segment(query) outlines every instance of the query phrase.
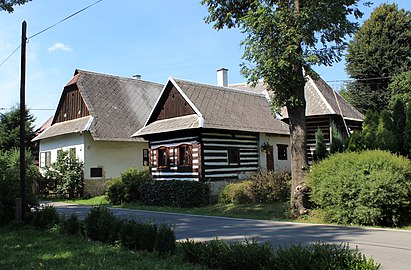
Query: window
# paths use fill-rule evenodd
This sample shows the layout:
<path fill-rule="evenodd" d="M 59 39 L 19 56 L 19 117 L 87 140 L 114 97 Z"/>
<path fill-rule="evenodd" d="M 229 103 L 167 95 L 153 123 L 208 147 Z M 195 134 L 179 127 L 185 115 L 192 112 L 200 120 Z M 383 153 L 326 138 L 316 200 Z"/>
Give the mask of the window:
<path fill-rule="evenodd" d="M 69 149 L 70 155 L 72 155 L 75 159 L 76 157 L 76 148 L 74 147 L 75 148 L 71 148 Z"/>
<path fill-rule="evenodd" d="M 228 161 L 229 165 L 238 165 L 240 162 L 240 157 L 239 148 L 235 147 L 231 147 L 233 148 L 228 148 Z"/>
<path fill-rule="evenodd" d="M 103 176 L 103 172 L 101 167 L 97 168 L 90 168 L 90 177 L 101 177 Z"/>
<path fill-rule="evenodd" d="M 277 143 L 278 155 L 278 160 L 287 160 L 287 149 L 288 145 L 278 144 Z"/>
<path fill-rule="evenodd" d="M 158 150 L 158 167 L 165 167 L 169 165 L 169 161 L 168 163 L 169 157 L 169 149 L 166 147 L 160 147 Z"/>
<path fill-rule="evenodd" d="M 143 149 L 143 166 L 149 166 L 149 150 L 147 149 Z"/>
<path fill-rule="evenodd" d="M 178 165 L 181 166 L 191 166 L 192 164 L 192 149 L 191 145 L 183 144 L 185 145 L 180 145 L 178 148 Z"/>

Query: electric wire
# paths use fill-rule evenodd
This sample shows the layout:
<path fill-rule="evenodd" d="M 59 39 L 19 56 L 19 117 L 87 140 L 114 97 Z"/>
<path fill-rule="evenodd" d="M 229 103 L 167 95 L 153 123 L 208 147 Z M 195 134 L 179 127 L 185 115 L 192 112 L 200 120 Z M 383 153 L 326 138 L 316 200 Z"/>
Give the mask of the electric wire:
<path fill-rule="evenodd" d="M 34 34 L 26 39 L 26 43 L 27 42 L 31 39 L 51 29 L 65 21 L 86 10 L 99 3 L 103 1 L 104 0 L 99 0 L 95 2 L 70 15 L 57 22 L 50 26 Z M 17 51 L 21 46 L 20 44 L 4 61 L 0 64 L 0 67 L 4 65 Z"/>

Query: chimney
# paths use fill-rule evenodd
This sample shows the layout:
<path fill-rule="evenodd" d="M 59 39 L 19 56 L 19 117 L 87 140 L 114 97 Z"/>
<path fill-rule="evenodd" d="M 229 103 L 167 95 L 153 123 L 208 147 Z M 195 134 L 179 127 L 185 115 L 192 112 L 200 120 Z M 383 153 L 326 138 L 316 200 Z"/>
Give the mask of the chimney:
<path fill-rule="evenodd" d="M 217 70 L 217 85 L 220 86 L 224 87 L 228 87 L 228 69 L 225 68 L 221 68 Z"/>
<path fill-rule="evenodd" d="M 138 80 L 142 79 L 141 78 L 141 75 L 139 74 L 135 74 L 137 75 L 133 75 L 132 78 Z"/>

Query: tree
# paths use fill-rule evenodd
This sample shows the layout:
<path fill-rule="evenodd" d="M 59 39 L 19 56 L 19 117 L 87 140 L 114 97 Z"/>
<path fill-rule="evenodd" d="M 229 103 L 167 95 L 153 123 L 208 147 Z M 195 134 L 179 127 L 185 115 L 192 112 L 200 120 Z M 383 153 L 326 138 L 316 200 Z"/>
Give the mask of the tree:
<path fill-rule="evenodd" d="M 406 120 L 405 110 L 404 103 L 400 100 L 402 99 L 397 99 L 395 102 L 393 109 L 393 134 L 395 142 L 395 148 L 393 149 L 395 153 L 399 153 L 402 155 L 406 155 L 406 153 L 404 149 L 404 139 Z"/>
<path fill-rule="evenodd" d="M 328 156 L 328 152 L 327 150 L 323 132 L 322 132 L 320 128 L 318 128 L 315 134 L 316 145 L 315 154 L 315 159 L 317 160 L 321 160 L 327 157 Z"/>
<path fill-rule="evenodd" d="M 60 196 L 64 196 L 70 198 L 77 198 L 83 196 L 84 180 L 83 163 L 77 158 L 73 152 L 60 150 L 57 154 L 56 162 L 52 163 L 50 167 L 46 169 L 46 177 L 48 182 L 48 186 L 53 187 Z"/>
<path fill-rule="evenodd" d="M 400 99 L 404 104 L 410 103 L 411 101 L 411 69 L 410 71 L 404 72 L 397 75 L 393 77 L 388 87 L 389 91 L 391 94 L 391 104 L 395 104 L 396 100 Z"/>
<path fill-rule="evenodd" d="M 22 5 L 32 0 L 0 0 L 0 11 L 6 11 L 10 13 L 11 13 L 14 11 L 14 7 L 12 6 L 18 5 Z"/>
<path fill-rule="evenodd" d="M 349 101 L 358 109 L 363 113 L 369 110 L 380 111 L 388 107 L 392 94 L 388 88 L 390 77 L 411 70 L 411 13 L 403 9 L 399 10 L 397 4 L 383 4 L 375 9 L 368 20 L 366 20 L 349 44 L 346 57 L 346 69 L 351 78 L 355 78 L 354 82 L 348 85 L 348 91 Z"/>
<path fill-rule="evenodd" d="M 363 124 L 362 125 L 362 134 L 363 134 L 366 147 L 366 149 L 375 149 L 377 148 L 376 139 L 376 135 L 378 126 L 379 118 L 379 114 L 376 112 L 371 111 L 367 111 L 366 115 L 365 115 Z"/>
<path fill-rule="evenodd" d="M 0 113 L 0 150 L 7 151 L 11 150 L 15 148 L 19 148 L 20 142 L 20 113 L 19 108 L 15 107 L 10 111 L 6 113 Z M 25 144 L 27 149 L 29 149 L 36 157 L 36 149 L 34 144 L 31 140 L 35 137 L 34 127 L 34 123 L 35 119 L 28 109 L 26 109 L 25 124 L 26 135 Z"/>
<path fill-rule="evenodd" d="M 311 64 L 319 64 L 330 65 L 335 61 L 339 61 L 345 46 L 344 37 L 348 34 L 353 34 L 357 28 L 357 24 L 348 20 L 347 15 L 361 16 L 362 14 L 357 7 L 358 0 L 308 0 L 304 1 L 296 0 L 291 1 L 281 0 L 233 0 L 229 1 L 207 0 L 202 0 L 202 4 L 207 5 L 209 14 L 205 22 L 213 24 L 216 29 L 237 27 L 247 36 L 241 43 L 244 48 L 243 58 L 245 62 L 241 64 L 242 73 L 247 77 L 249 82 L 255 83 L 262 78 L 269 89 L 275 96 L 274 106 L 286 106 L 288 110 L 291 148 L 292 195 L 297 186 L 305 181 L 307 164 L 306 151 L 306 135 L 305 112 L 306 103 L 304 95 L 305 76 L 304 71 L 309 74 L 314 75 L 310 68 Z M 291 205 L 295 205 L 292 200 Z M 297 215 L 297 211 L 292 211 Z"/>
<path fill-rule="evenodd" d="M 376 142 L 377 148 L 381 150 L 385 150 L 393 152 L 395 152 L 396 146 L 396 142 L 395 140 L 399 138 L 394 138 L 393 128 L 394 128 L 390 112 L 389 114 L 388 110 L 384 109 L 380 114 L 377 130 L 376 137 Z"/>
<path fill-rule="evenodd" d="M 406 109 L 406 122 L 404 134 L 404 150 L 410 159 L 411 157 L 411 103 L 408 103 Z"/>

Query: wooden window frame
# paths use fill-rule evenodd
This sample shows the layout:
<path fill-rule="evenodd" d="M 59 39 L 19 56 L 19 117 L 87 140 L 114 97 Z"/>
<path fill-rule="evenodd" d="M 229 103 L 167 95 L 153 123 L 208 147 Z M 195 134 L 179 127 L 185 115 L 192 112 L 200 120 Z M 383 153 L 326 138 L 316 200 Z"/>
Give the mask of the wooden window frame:
<path fill-rule="evenodd" d="M 143 149 L 143 166 L 149 166 L 149 149 Z"/>
<path fill-rule="evenodd" d="M 159 147 L 157 150 L 157 167 L 160 168 L 168 168 L 170 165 L 169 159 L 170 157 L 170 149 L 167 147 Z M 163 151 L 165 153 L 165 157 L 162 159 L 160 159 L 160 155 Z"/>
<path fill-rule="evenodd" d="M 192 166 L 193 162 L 192 151 L 192 145 L 188 144 L 183 144 L 178 146 L 178 158 L 177 163 L 179 167 L 188 167 Z M 185 156 L 185 153 L 188 152 L 187 156 Z M 183 153 L 184 151 L 184 155 L 183 157 Z"/>

